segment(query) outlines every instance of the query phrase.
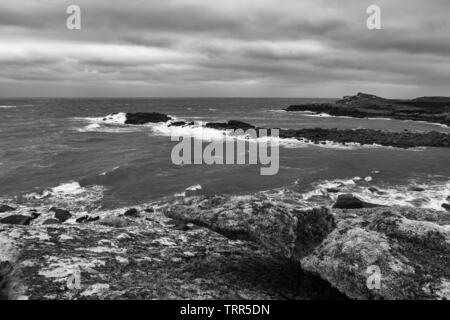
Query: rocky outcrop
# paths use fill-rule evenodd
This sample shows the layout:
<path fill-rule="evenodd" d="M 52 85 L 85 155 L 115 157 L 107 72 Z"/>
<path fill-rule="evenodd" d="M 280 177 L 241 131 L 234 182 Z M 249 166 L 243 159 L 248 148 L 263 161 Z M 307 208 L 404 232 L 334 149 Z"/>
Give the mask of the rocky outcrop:
<path fill-rule="evenodd" d="M 336 212 L 337 227 L 313 253 L 300 261 L 303 269 L 318 274 L 352 299 L 450 299 L 450 231 L 449 216 L 440 218 L 421 210 L 386 208 L 367 209 Z M 379 287 L 367 285 L 372 281 L 376 281 L 378 276 Z M 379 273 L 374 275 L 374 271 Z"/>
<path fill-rule="evenodd" d="M 6 279 L 0 278 L 0 285 L 5 284 L 4 296 L 12 299 L 194 299 L 344 299 L 345 297 L 319 277 L 305 273 L 299 269 L 297 264 L 274 256 L 252 243 L 228 239 L 203 228 L 191 228 L 185 231 L 174 228 L 169 219 L 163 216 L 160 209 L 139 218 L 133 218 L 130 223 L 121 227 L 103 225 L 102 221 L 113 218 L 128 221 L 126 217 L 112 216 L 103 216 L 100 221 L 87 224 L 73 224 L 17 226 L 0 225 L 0 267 L 2 262 L 14 267 L 14 271 L 8 270 Z"/>
<path fill-rule="evenodd" d="M 345 144 L 358 143 L 362 145 L 371 145 L 375 144 L 385 146 L 389 146 L 401 148 L 428 147 L 450 147 L 450 135 L 448 134 L 433 131 L 431 132 L 413 132 L 407 131 L 399 132 L 395 132 L 367 129 L 344 130 L 332 129 L 312 128 L 314 129 L 303 129 L 297 130 L 293 129 L 287 130 L 280 130 L 280 138 L 289 138 L 304 139 L 319 144 L 328 141 Z"/>
<path fill-rule="evenodd" d="M 221 130 L 236 130 L 241 129 L 246 130 L 255 128 L 256 127 L 252 125 L 247 123 L 235 120 L 231 120 L 226 123 L 216 123 L 212 122 L 205 125 L 205 127 L 210 128 Z"/>
<path fill-rule="evenodd" d="M 126 119 L 125 124 L 140 125 L 151 123 L 166 122 L 172 119 L 170 116 L 164 114 L 153 112 L 149 113 L 127 113 L 126 115 Z"/>
<path fill-rule="evenodd" d="M 317 274 L 349 297 L 356 299 L 450 299 L 450 214 L 410 208 L 378 208 L 347 210 L 333 209 L 333 216 L 324 209 L 304 209 L 286 206 L 274 206 L 271 202 L 255 198 L 239 201 L 232 198 L 215 197 L 193 200 L 168 208 L 166 214 L 171 217 L 205 226 L 230 238 L 247 240 L 257 243 L 275 254 L 281 254 L 298 262 L 304 270 Z"/>
<path fill-rule="evenodd" d="M 188 204 L 175 204 L 165 212 L 168 217 L 207 227 L 230 238 L 251 241 L 257 243 L 285 257 L 298 259 L 310 252 L 334 229 L 334 218 L 327 208 L 314 208 L 285 205 L 281 202 L 276 204 L 266 200 L 256 198 L 251 199 L 230 198 L 219 196 Z"/>
<path fill-rule="evenodd" d="M 344 195 L 339 195 L 337 200 L 335 204 L 334 203 L 333 208 L 340 209 L 358 209 L 365 208 L 380 207 L 380 205 L 370 203 L 366 202 L 363 201 L 351 194 L 342 194 Z"/>
<path fill-rule="evenodd" d="M 354 96 L 347 96 L 333 104 L 318 104 L 318 103 L 299 105 L 292 105 L 285 109 L 287 111 L 309 111 L 315 113 L 326 113 L 335 116 L 342 116 L 360 118 L 389 118 L 403 120 L 425 121 L 435 123 L 450 125 L 450 97 L 423 97 L 410 100 L 388 99 L 369 94 L 359 93 Z"/>

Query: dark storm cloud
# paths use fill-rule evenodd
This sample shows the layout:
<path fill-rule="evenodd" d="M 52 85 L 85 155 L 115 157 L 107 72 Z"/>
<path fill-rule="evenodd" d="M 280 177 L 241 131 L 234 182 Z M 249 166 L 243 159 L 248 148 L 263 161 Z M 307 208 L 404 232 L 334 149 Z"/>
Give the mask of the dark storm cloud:
<path fill-rule="evenodd" d="M 386 0 L 371 1 L 357 0 L 276 0 L 240 1 L 236 0 L 212 1 L 202 0 L 130 1 L 108 0 L 91 1 L 81 0 L 75 2 L 82 8 L 82 31 L 70 31 L 65 28 L 66 7 L 76 1 L 49 0 L 45 1 L 26 0 L 19 2 L 0 3 L 0 95 L 52 95 L 56 93 L 71 95 L 70 85 L 78 95 L 173 95 L 207 95 L 324 96 L 340 96 L 358 91 L 368 91 L 379 94 L 404 96 L 428 94 L 447 94 L 443 91 L 450 82 L 450 69 L 447 58 L 450 53 L 450 23 L 446 16 L 450 6 L 443 0 L 420 1 Z M 366 27 L 366 9 L 371 3 L 381 6 L 383 30 L 369 31 Z"/>

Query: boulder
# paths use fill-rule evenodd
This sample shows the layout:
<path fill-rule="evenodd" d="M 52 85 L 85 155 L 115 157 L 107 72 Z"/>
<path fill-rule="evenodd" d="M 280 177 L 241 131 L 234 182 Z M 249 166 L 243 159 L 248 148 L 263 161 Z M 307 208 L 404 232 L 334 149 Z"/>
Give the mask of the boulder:
<path fill-rule="evenodd" d="M 17 210 L 16 209 L 10 206 L 6 205 L 1 205 L 0 208 L 0 213 L 8 212 L 13 211 Z"/>
<path fill-rule="evenodd" d="M 61 221 L 57 219 L 49 218 L 51 219 L 46 219 L 46 220 L 42 222 L 42 225 L 60 224 L 61 224 Z"/>
<path fill-rule="evenodd" d="M 342 194 L 344 195 L 339 195 L 337 200 L 336 202 L 333 206 L 333 208 L 340 209 L 357 209 L 366 208 L 379 207 L 380 205 L 365 202 L 356 197 L 351 194 Z"/>
<path fill-rule="evenodd" d="M 348 212 L 336 212 L 337 227 L 314 252 L 300 261 L 303 269 L 319 275 L 349 297 L 356 299 L 450 299 L 450 231 L 447 217 L 443 217 L 436 221 L 433 214 L 427 215 L 425 211 L 409 208 L 372 208 Z"/>
<path fill-rule="evenodd" d="M 445 210 L 450 211 L 450 204 L 448 203 L 444 203 L 443 205 L 442 203 L 442 208 L 447 209 Z"/>
<path fill-rule="evenodd" d="M 133 208 L 132 208 L 128 210 L 124 213 L 124 216 L 131 217 L 136 218 L 134 217 L 139 217 L 139 213 L 137 209 Z"/>
<path fill-rule="evenodd" d="M 151 123 L 166 122 L 172 119 L 171 117 L 164 114 L 153 112 L 149 113 L 127 113 L 126 115 L 126 119 L 125 124 L 140 125 Z"/>
<path fill-rule="evenodd" d="M 169 127 L 172 126 L 185 126 L 187 123 L 184 121 L 176 121 L 171 123 L 170 122 Z"/>
<path fill-rule="evenodd" d="M 218 196 L 211 198 L 202 198 L 189 204 L 176 204 L 166 209 L 165 214 L 170 218 L 207 227 L 232 239 L 247 240 L 260 244 L 285 257 L 302 257 L 310 252 L 325 239 L 334 227 L 334 218 L 327 208 L 323 207 L 316 208 L 285 205 L 281 203 L 277 204 L 270 201 L 255 198 L 248 201 L 233 197 L 229 198 Z"/>
<path fill-rule="evenodd" d="M 23 225 L 29 225 L 33 218 L 29 216 L 19 215 L 13 215 L 0 219 L 0 223 L 6 224 Z"/>
<path fill-rule="evenodd" d="M 63 223 L 64 222 L 72 217 L 72 215 L 68 210 L 60 209 L 53 207 L 48 211 L 50 211 L 54 212 L 54 217 Z"/>

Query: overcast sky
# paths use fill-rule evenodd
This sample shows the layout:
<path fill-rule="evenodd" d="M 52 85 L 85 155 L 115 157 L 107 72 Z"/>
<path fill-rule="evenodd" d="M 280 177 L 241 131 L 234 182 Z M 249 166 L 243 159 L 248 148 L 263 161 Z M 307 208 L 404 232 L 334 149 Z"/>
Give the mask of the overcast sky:
<path fill-rule="evenodd" d="M 107 97 L 111 96 L 178 97 L 196 96 L 273 97 L 339 97 L 361 91 L 389 97 L 412 97 L 424 95 L 450 95 L 450 1 L 446 0 L 219 0 L 30 0 L 14 1 L 0 0 L 0 97 L 23 96 Z M 382 12 L 382 30 L 369 31 L 366 26 L 366 8 L 372 4 L 380 5 Z M 66 29 L 66 8 L 72 4 L 80 5 L 82 12 L 80 31 Z"/>

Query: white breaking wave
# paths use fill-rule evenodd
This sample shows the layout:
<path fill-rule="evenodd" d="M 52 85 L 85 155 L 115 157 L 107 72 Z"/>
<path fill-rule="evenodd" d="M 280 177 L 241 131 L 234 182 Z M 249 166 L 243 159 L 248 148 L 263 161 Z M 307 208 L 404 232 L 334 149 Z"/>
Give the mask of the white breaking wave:
<path fill-rule="evenodd" d="M 82 187 L 78 182 L 72 181 L 47 189 L 40 193 L 31 193 L 20 196 L 20 202 L 25 203 L 37 208 L 40 207 L 44 207 L 53 206 L 77 212 L 84 211 L 88 211 L 97 206 L 97 202 L 103 198 L 103 194 L 105 190 L 105 187 L 97 185 L 85 187 Z"/>
<path fill-rule="evenodd" d="M 143 125 L 125 125 L 126 113 L 117 113 L 102 117 L 74 118 L 79 121 L 88 121 L 89 124 L 81 128 L 75 129 L 79 132 L 125 133 L 142 131 L 150 129 L 153 134 L 163 136 L 168 136 L 189 137 L 207 142 L 222 140 L 231 141 L 229 140 L 244 139 L 251 142 L 263 142 L 270 143 L 287 148 L 297 148 L 314 147 L 332 149 L 352 150 L 357 149 L 387 148 L 391 149 L 395 147 L 384 146 L 376 144 L 364 145 L 354 142 L 344 144 L 331 141 L 322 141 L 318 143 L 305 139 L 289 138 L 268 137 L 250 138 L 246 136 L 239 136 L 233 135 L 230 131 L 204 127 L 205 122 L 197 121 L 192 125 L 176 126 L 171 126 L 171 123 L 183 120 L 172 116 L 172 119 L 164 123 L 150 123 Z"/>
<path fill-rule="evenodd" d="M 410 187 L 417 184 L 412 179 L 409 184 L 403 185 L 384 185 L 368 184 L 374 180 L 368 179 L 357 179 L 356 178 L 350 179 L 345 179 L 327 180 L 314 184 L 314 189 L 301 195 L 304 201 L 313 201 L 321 197 L 329 200 L 329 203 L 336 201 L 339 194 L 351 194 L 366 202 L 389 206 L 403 206 L 436 210 L 445 211 L 442 207 L 442 203 L 447 203 L 447 199 L 450 195 L 450 182 L 426 183 L 419 184 L 425 191 L 412 191 Z"/>
<path fill-rule="evenodd" d="M 10 105 L 0 105 L 0 109 L 9 109 L 16 108 L 16 106 Z"/>

